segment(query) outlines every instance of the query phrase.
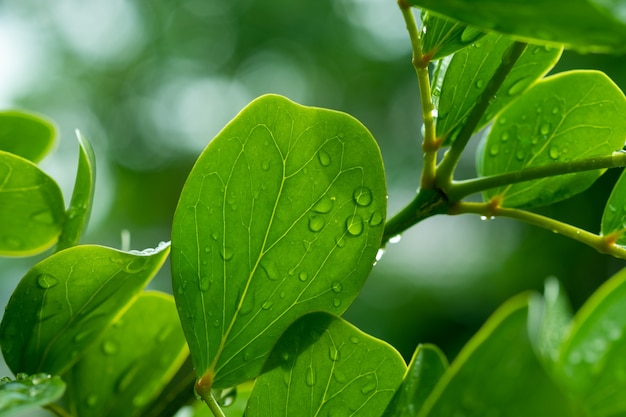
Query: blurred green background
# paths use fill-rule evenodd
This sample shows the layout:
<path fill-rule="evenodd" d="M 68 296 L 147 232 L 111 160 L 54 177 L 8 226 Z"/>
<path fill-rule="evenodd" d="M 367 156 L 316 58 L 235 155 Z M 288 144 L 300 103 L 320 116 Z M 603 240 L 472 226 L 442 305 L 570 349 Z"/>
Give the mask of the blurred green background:
<path fill-rule="evenodd" d="M 228 0 L 79 0 L 0 0 L 0 107 L 25 109 L 46 115 L 57 122 L 62 136 L 55 151 L 41 166 L 61 184 L 68 202 L 74 179 L 78 147 L 72 131 L 77 128 L 94 143 L 98 160 L 95 206 L 90 227 L 82 242 L 121 247 L 122 235 L 130 236 L 130 249 L 144 249 L 169 239 L 170 225 L 181 187 L 197 156 L 213 137 L 249 100 L 268 92 L 282 94 L 302 104 L 347 111 L 367 126 L 378 140 L 386 164 L 390 216 L 411 199 L 419 182 L 421 124 L 417 84 L 411 63 L 410 46 L 401 15 L 394 0 Z M 437 343 L 451 358 L 500 303 L 524 290 L 541 290 L 545 279 L 552 275 L 562 281 L 576 308 L 624 263 L 560 236 L 504 219 L 485 221 L 468 216 L 430 218 L 403 235 L 400 242 L 390 245 L 346 317 L 363 330 L 392 343 L 408 359 L 419 342 Z M 620 171 L 613 169 L 584 194 L 540 211 L 597 233 L 603 206 Z M 596 68 L 607 72 L 622 88 L 626 88 L 625 57 L 566 53 L 555 72 L 576 68 Z M 19 278 L 38 258 L 0 260 L 0 302 L 5 305 Z M 473 176 L 475 140 L 464 157 L 457 178 Z M 151 286 L 169 292 L 168 265 Z"/>

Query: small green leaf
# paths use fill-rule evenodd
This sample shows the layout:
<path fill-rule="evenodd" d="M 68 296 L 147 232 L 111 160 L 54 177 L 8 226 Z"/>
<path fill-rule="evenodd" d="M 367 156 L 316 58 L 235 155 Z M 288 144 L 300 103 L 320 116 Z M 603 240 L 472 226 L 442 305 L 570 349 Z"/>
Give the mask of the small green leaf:
<path fill-rule="evenodd" d="M 481 175 L 489 176 L 557 163 L 610 154 L 623 147 L 626 128 L 626 99 L 621 91 L 605 74 L 595 71 L 571 71 L 549 77 L 537 83 L 520 98 L 501 113 L 493 125 L 485 144 L 479 170 Z M 501 200 L 501 204 L 510 207 L 534 207 L 548 204 L 568 198 L 587 189 L 604 171 L 596 170 L 518 183 L 491 189 L 482 194 L 487 201 L 495 197 Z"/>
<path fill-rule="evenodd" d="M 444 373 L 448 366 L 448 362 L 445 356 L 437 346 L 427 344 L 418 346 L 408 367 L 404 379 L 384 413 L 382 417 L 414 417 L 419 411 L 441 377 Z"/>
<path fill-rule="evenodd" d="M 595 416 L 618 416 L 626 414 L 626 398 L 624 394 L 626 387 L 626 357 L 624 353 L 626 346 L 626 270 L 622 270 L 599 288 L 575 315 L 569 335 L 564 344 L 558 363 L 558 369 L 565 385 L 574 397 L 581 400 L 589 414 Z"/>
<path fill-rule="evenodd" d="M 580 50 L 624 52 L 626 43 L 626 26 L 617 19 L 624 19 L 624 14 L 614 10 L 622 10 L 623 2 L 606 0 L 480 0 L 460 1 L 456 0 L 409 0 L 410 4 L 432 11 L 471 26 L 515 36 L 523 40 L 547 41 L 553 44 L 567 44 Z M 609 5 L 612 7 L 602 8 Z"/>
<path fill-rule="evenodd" d="M 169 245 L 164 244 L 155 249 L 131 253 L 98 246 L 76 246 L 54 254 L 33 267 L 22 279 L 9 300 L 0 328 L 0 343 L 5 360 L 11 370 L 15 372 L 63 374 L 65 370 L 79 359 L 80 355 L 130 303 L 158 270 L 169 252 Z"/>
<path fill-rule="evenodd" d="M 275 346 L 266 366 L 266 372 L 257 379 L 246 412 L 247 417 L 262 417 L 274 415 L 307 417 L 320 416 L 342 416 L 377 417 L 382 414 L 402 380 L 406 367 L 402 358 L 393 347 L 362 332 L 343 320 L 325 313 L 312 313 L 301 318 L 293 324 Z"/>
<path fill-rule="evenodd" d="M 0 112 L 0 150 L 20 156 L 34 163 L 39 162 L 50 150 L 56 139 L 56 129 L 53 123 L 37 115 L 20 111 L 11 110 Z"/>
<path fill-rule="evenodd" d="M 43 172 L 33 163 L 21 157 L 0 150 L 0 256 L 21 256 L 32 255 L 42 251 L 54 244 L 60 234 L 65 215 L 64 203 L 61 191 L 56 182 Z"/>
<path fill-rule="evenodd" d="M 78 166 L 74 189 L 70 205 L 67 211 L 66 220 L 57 247 L 57 251 L 76 245 L 78 243 L 83 231 L 87 224 L 91 210 L 95 188 L 95 167 L 96 161 L 92 146 L 88 140 L 77 130 L 76 132 L 80 150 L 79 155 Z"/>
<path fill-rule="evenodd" d="M 432 14 L 425 11 L 422 15 L 422 47 L 425 55 L 429 56 L 431 60 L 436 60 L 452 54 L 476 41 L 486 34 L 479 30 Z"/>
<path fill-rule="evenodd" d="M 444 138 L 444 145 L 452 144 L 456 137 L 499 66 L 505 53 L 513 44 L 513 40 L 505 36 L 490 33 L 454 55 L 441 61 L 433 79 L 433 101 L 437 109 L 436 130 L 437 137 Z M 494 96 L 477 126 L 477 130 L 483 127 L 493 119 L 495 115 L 518 97 L 555 65 L 561 55 L 562 49 L 532 45 L 528 45 Z"/>
<path fill-rule="evenodd" d="M 509 417 L 535 417 L 572 416 L 577 415 L 574 404 L 560 390 L 546 373 L 534 354 L 528 338 L 527 329 L 528 295 L 522 295 L 514 298 L 505 303 L 487 322 L 463 349 L 440 380 L 418 415 L 420 417 L 446 417 L 460 415 L 467 417 L 481 417 L 495 415 L 505 415 Z"/>
<path fill-rule="evenodd" d="M 65 384 L 60 377 L 41 373 L 29 376 L 23 373 L 18 373 L 14 381 L 7 377 L 0 379 L 0 417 L 7 417 L 21 414 L 29 410 L 35 409 L 55 401 L 61 397 L 65 390 Z"/>
<path fill-rule="evenodd" d="M 386 210 L 386 188 L 380 151 L 368 130 L 352 117 L 335 111 L 301 106 L 279 96 L 269 95 L 253 101 L 212 141 L 198 160 L 185 185 L 175 214 L 172 235 L 173 290 L 196 370 L 201 377 L 200 386 L 221 389 L 239 384 L 256 376 L 275 342 L 293 321 L 307 312 L 322 310 L 342 314 L 356 296 L 370 271 L 381 241 Z"/>
<path fill-rule="evenodd" d="M 172 296 L 154 292 L 144 292 L 118 320 L 104 332 L 99 341 L 88 348 L 80 361 L 74 365 L 66 375 L 72 414 L 84 417 L 108 416 L 127 417 L 136 415 L 158 395 L 186 358 L 188 351 Z"/>
<path fill-rule="evenodd" d="M 617 238 L 616 243 L 623 246 L 626 245 L 626 236 L 624 232 L 626 232 L 626 170 L 620 176 L 613 189 L 604 209 L 601 224 L 601 235 L 606 236 L 615 233 Z"/>

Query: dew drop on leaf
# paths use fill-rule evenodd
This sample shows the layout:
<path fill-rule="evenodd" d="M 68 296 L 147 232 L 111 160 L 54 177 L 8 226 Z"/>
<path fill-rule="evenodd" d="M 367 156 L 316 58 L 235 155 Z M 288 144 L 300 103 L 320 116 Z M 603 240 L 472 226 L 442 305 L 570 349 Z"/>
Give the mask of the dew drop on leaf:
<path fill-rule="evenodd" d="M 275 264 L 271 262 L 265 262 L 261 265 L 269 280 L 274 281 L 278 279 L 279 278 L 279 274 Z"/>
<path fill-rule="evenodd" d="M 233 258 L 234 254 L 234 253 L 233 249 L 227 246 L 221 249 L 220 254 L 223 260 L 228 261 L 229 261 Z"/>
<path fill-rule="evenodd" d="M 508 140 L 510 136 L 508 132 L 503 132 L 501 135 L 501 141 L 504 142 L 508 141 Z"/>
<path fill-rule="evenodd" d="M 268 171 L 270 167 L 270 165 L 268 161 L 262 161 L 261 167 L 263 171 Z"/>
<path fill-rule="evenodd" d="M 262 309 L 264 310 L 268 310 L 272 308 L 273 304 L 273 302 L 269 300 L 266 300 L 262 305 Z"/>
<path fill-rule="evenodd" d="M 341 305 L 341 299 L 339 298 L 334 298 L 333 301 L 333 306 L 337 308 L 339 308 Z"/>
<path fill-rule="evenodd" d="M 344 238 L 343 235 L 341 235 L 336 237 L 335 242 L 337 246 L 337 247 L 342 248 L 344 247 L 346 243 Z"/>
<path fill-rule="evenodd" d="M 358 206 L 367 207 L 372 203 L 372 193 L 370 189 L 366 187 L 359 187 L 353 191 L 353 198 L 355 202 Z"/>
<path fill-rule="evenodd" d="M 346 224 L 346 228 L 348 233 L 353 236 L 358 236 L 362 234 L 363 230 L 363 221 L 361 217 L 357 215 L 347 217 Z"/>
<path fill-rule="evenodd" d="M 369 220 L 370 227 L 371 226 L 377 226 L 381 224 L 384 220 L 382 213 L 378 211 L 375 211 L 371 216 Z"/>
<path fill-rule="evenodd" d="M 528 83 L 526 79 L 527 78 L 521 78 L 513 83 L 509 88 L 507 92 L 508 92 L 509 95 L 515 95 L 521 93 L 527 85 Z"/>
<path fill-rule="evenodd" d="M 341 291 L 343 287 L 340 281 L 335 281 L 331 284 L 331 288 L 333 292 L 337 293 L 341 292 Z"/>
<path fill-rule="evenodd" d="M 558 147 L 554 146 L 551 146 L 549 150 L 549 157 L 554 160 L 556 160 L 559 158 L 560 154 Z"/>
<path fill-rule="evenodd" d="M 53 287 L 57 285 L 58 284 L 58 280 L 53 276 L 49 274 L 40 274 L 37 279 L 37 284 L 40 288 L 44 289 L 48 289 Z"/>
<path fill-rule="evenodd" d="M 32 214 L 31 219 L 35 222 L 42 224 L 52 224 L 54 223 L 54 219 L 50 211 L 46 210 L 44 210 Z"/>
<path fill-rule="evenodd" d="M 546 135 L 550 132 L 551 128 L 550 124 L 547 123 L 543 123 L 540 127 L 540 132 L 542 135 Z"/>
<path fill-rule="evenodd" d="M 313 215 L 309 217 L 309 219 L 308 226 L 310 231 L 314 232 L 314 233 L 318 232 L 322 230 L 325 224 L 325 221 L 323 217 L 318 215 Z"/>
<path fill-rule="evenodd" d="M 308 278 L 308 274 L 305 272 L 303 271 L 299 273 L 299 277 L 298 275 L 300 281 L 305 282 Z"/>
<path fill-rule="evenodd" d="M 522 150 L 520 149 L 516 151 L 515 156 L 517 160 L 522 161 L 524 160 L 525 156 L 525 152 Z"/>
<path fill-rule="evenodd" d="M 111 340 L 107 340 L 107 341 L 102 342 L 101 347 L 102 351 L 104 354 L 109 356 L 114 355 L 119 351 L 117 343 Z"/>
<path fill-rule="evenodd" d="M 493 144 L 489 149 L 489 153 L 490 155 L 495 157 L 496 156 L 499 154 L 499 145 L 497 144 Z"/>
<path fill-rule="evenodd" d="M 200 284 L 199 286 L 201 291 L 205 292 L 209 290 L 210 286 L 210 281 L 208 277 L 206 276 L 204 276 L 200 278 Z"/>
<path fill-rule="evenodd" d="M 480 88 L 479 89 L 483 88 L 485 84 L 484 80 L 477 80 L 475 84 L 476 88 Z"/>
<path fill-rule="evenodd" d="M 323 214 L 329 213 L 332 209 L 334 204 L 332 199 L 331 198 L 327 196 L 323 196 L 314 206 L 312 211 Z"/>
<path fill-rule="evenodd" d="M 307 369 L 305 380 L 306 384 L 309 386 L 314 386 L 316 382 L 316 379 L 315 374 L 313 368 L 309 366 Z"/>
<path fill-rule="evenodd" d="M 331 361 L 338 361 L 340 358 L 340 354 L 338 349 L 334 346 L 330 346 L 329 349 L 329 357 Z"/>
<path fill-rule="evenodd" d="M 331 159 L 330 155 L 326 152 L 321 150 L 318 153 L 318 159 L 320 163 L 322 166 L 327 167 L 331 164 Z"/>

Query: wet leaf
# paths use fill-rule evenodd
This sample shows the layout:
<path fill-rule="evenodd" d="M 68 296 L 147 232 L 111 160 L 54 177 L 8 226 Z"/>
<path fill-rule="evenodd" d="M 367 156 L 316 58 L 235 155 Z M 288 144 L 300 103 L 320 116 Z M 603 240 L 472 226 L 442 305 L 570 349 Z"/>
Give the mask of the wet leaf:
<path fill-rule="evenodd" d="M 40 407 L 53 402 L 60 398 L 63 394 L 66 386 L 60 377 L 42 373 L 30 375 L 19 373 L 14 381 L 7 377 L 0 379 L 0 417 L 6 417 L 23 414 L 26 411 Z"/>
<path fill-rule="evenodd" d="M 623 147 L 626 128 L 626 100 L 623 93 L 605 74 L 595 71 L 569 71 L 545 79 L 537 83 L 521 97 L 501 113 L 493 125 L 485 144 L 479 170 L 481 175 L 489 176 L 557 163 L 610 154 Z M 604 171 L 596 171 L 577 173 L 508 185 L 486 191 L 483 195 L 486 201 L 496 197 L 500 199 L 502 205 L 510 207 L 535 207 L 550 204 L 570 197 L 587 189 Z"/>
<path fill-rule="evenodd" d="M 279 96 L 269 95 L 253 101 L 212 141 L 200 157 L 186 182 L 175 214 L 172 235 L 173 290 L 196 370 L 201 377 L 201 386 L 221 389 L 236 385 L 256 376 L 275 342 L 295 319 L 310 311 L 323 310 L 341 314 L 355 297 L 370 271 L 381 241 L 386 209 L 386 193 L 381 154 L 372 136 L 358 121 L 343 113 L 301 106 Z"/>
<path fill-rule="evenodd" d="M 446 417 L 460 415 L 467 417 L 481 417 L 493 415 L 506 415 L 510 417 L 532 417 L 575 416 L 577 412 L 575 406 L 546 373 L 533 352 L 527 332 L 528 296 L 522 295 L 509 300 L 496 312 L 462 350 L 435 387 L 418 416 L 423 417 Z"/>
<path fill-rule="evenodd" d="M 67 212 L 66 219 L 57 247 L 57 251 L 78 244 L 79 240 L 88 221 L 92 206 L 93 198 L 95 190 L 95 167 L 96 161 L 92 146 L 88 140 L 78 131 L 76 131 L 79 147 L 79 156 L 77 173 L 72 198 Z"/>
<path fill-rule="evenodd" d="M 617 416 L 626 414 L 626 399 L 623 394 L 626 387 L 626 358 L 623 353 L 626 348 L 626 270 L 622 270 L 599 288 L 587 301 L 574 317 L 570 333 L 564 344 L 557 366 L 563 381 L 569 392 L 583 403 L 590 416 Z"/>
<path fill-rule="evenodd" d="M 377 417 L 381 415 L 401 382 L 406 369 L 403 359 L 393 347 L 362 332 L 343 320 L 325 313 L 312 313 L 301 318 L 290 327 L 276 345 L 268 361 L 267 370 L 256 381 L 246 413 L 247 417 L 278 415 L 306 417 L 311 416 L 334 416 Z"/>
<path fill-rule="evenodd" d="M 30 161 L 35 163 L 40 161 L 50 150 L 56 139 L 56 129 L 53 123 L 38 115 L 21 111 L 11 110 L 0 112 L 0 150 L 17 155 Z"/>
<path fill-rule="evenodd" d="M 430 56 L 430 60 L 436 60 L 452 54 L 465 47 L 470 45 L 485 35 L 485 32 L 479 30 L 432 14 L 425 11 L 422 15 L 422 47 L 425 55 Z"/>
<path fill-rule="evenodd" d="M 437 346 L 427 344 L 425 345 L 419 345 L 414 353 L 405 375 L 402 383 L 399 387 L 384 413 L 382 417 L 414 417 L 419 411 L 448 366 L 448 361 L 443 353 Z"/>
<path fill-rule="evenodd" d="M 433 100 L 437 110 L 436 129 L 437 137 L 445 138 L 444 144 L 448 145 L 455 141 L 461 127 L 465 122 L 501 63 L 505 53 L 513 44 L 513 40 L 505 36 L 490 33 L 454 55 L 441 61 L 433 79 Z M 495 95 L 478 125 L 477 130 L 481 129 L 494 118 L 496 114 L 516 99 L 555 65 L 561 54 L 561 49 L 534 45 L 528 45 Z"/>
<path fill-rule="evenodd" d="M 66 375 L 71 410 L 74 415 L 85 417 L 109 416 L 126 417 L 138 415 L 162 390 L 186 358 L 188 351 L 172 296 L 154 292 L 144 292 L 135 301 L 126 312 L 105 331 L 98 342 L 89 347 L 80 361 L 74 365 Z"/>
<path fill-rule="evenodd" d="M 601 224 L 601 234 L 605 236 L 615 233 L 617 236 L 616 244 L 620 245 L 626 245 L 626 235 L 623 233 L 626 232 L 626 173 L 622 172 L 612 191 L 604 209 Z"/>
<path fill-rule="evenodd" d="M 56 182 L 42 171 L 33 163 L 21 157 L 0 150 L 0 256 L 22 256 L 33 255 L 46 249 L 55 243 L 61 231 L 65 216 L 65 211 L 62 193 Z"/>
<path fill-rule="evenodd" d="M 169 246 L 165 244 L 156 249 L 130 253 L 99 246 L 76 246 L 57 253 L 45 259 L 36 265 L 23 277 L 9 300 L 0 328 L 0 343 L 5 360 L 11 370 L 16 372 L 61 374 L 77 361 L 86 348 L 97 339 L 110 324 L 130 303 L 158 270 L 169 252 Z"/>
<path fill-rule="evenodd" d="M 565 44 L 582 51 L 595 51 L 624 52 L 626 43 L 626 25 L 624 25 L 624 15 L 619 8 L 624 6 L 621 1 L 597 0 L 552 0 L 548 2 L 540 0 L 493 0 L 471 1 L 445 0 L 409 0 L 410 4 L 432 11 L 471 26 L 515 36 L 519 39 L 549 42 L 555 44 Z"/>

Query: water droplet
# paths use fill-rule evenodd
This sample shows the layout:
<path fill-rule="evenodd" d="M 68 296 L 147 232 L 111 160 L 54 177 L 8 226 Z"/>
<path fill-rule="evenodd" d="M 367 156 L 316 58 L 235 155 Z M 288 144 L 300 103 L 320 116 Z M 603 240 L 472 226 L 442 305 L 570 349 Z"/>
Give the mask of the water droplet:
<path fill-rule="evenodd" d="M 283 299 L 286 297 L 286 293 L 283 289 L 279 294 L 279 296 L 282 300 Z"/>
<path fill-rule="evenodd" d="M 95 395 L 89 395 L 86 399 L 85 401 L 86 405 L 90 408 L 94 408 L 97 405 L 98 401 L 98 397 Z"/>
<path fill-rule="evenodd" d="M 373 392 L 376 389 L 377 385 L 376 380 L 370 377 L 366 379 L 366 384 L 362 387 L 361 392 L 366 395 Z"/>
<path fill-rule="evenodd" d="M 273 302 L 269 300 L 266 300 L 262 305 L 262 309 L 264 310 L 268 310 L 272 308 L 273 304 Z"/>
<path fill-rule="evenodd" d="M 57 285 L 58 284 L 58 280 L 53 276 L 49 274 L 40 274 L 37 278 L 37 284 L 40 288 L 45 289 L 49 289 Z"/>
<path fill-rule="evenodd" d="M 556 106 L 554 108 L 553 106 L 552 113 L 552 114 L 556 115 L 557 114 L 560 112 L 560 108 Z"/>
<path fill-rule="evenodd" d="M 210 286 L 210 281 L 209 277 L 205 276 L 204 276 L 200 278 L 199 287 L 201 291 L 205 292 L 209 290 Z"/>
<path fill-rule="evenodd" d="M 15 237 L 10 237 L 10 236 L 2 239 L 2 241 L 5 247 L 16 250 L 22 249 L 23 245 L 22 241 Z"/>
<path fill-rule="evenodd" d="M 334 281 L 331 285 L 331 288 L 333 292 L 337 293 L 341 292 L 342 288 L 343 288 L 342 283 L 338 281 Z"/>
<path fill-rule="evenodd" d="M 318 215 L 311 215 L 309 218 L 308 226 L 311 232 L 318 232 L 322 230 L 325 225 L 325 221 L 323 217 Z"/>
<path fill-rule="evenodd" d="M 543 123 L 540 127 L 540 131 L 541 135 L 546 135 L 551 131 L 551 127 L 549 123 Z"/>
<path fill-rule="evenodd" d="M 338 361 L 340 358 L 340 354 L 338 349 L 334 346 L 330 346 L 329 349 L 329 357 L 331 361 Z"/>
<path fill-rule="evenodd" d="M 509 132 L 503 132 L 501 135 L 501 141 L 504 142 L 508 141 L 508 140 L 510 136 Z"/>
<path fill-rule="evenodd" d="M 308 386 L 314 386 L 316 382 L 315 374 L 313 368 L 309 366 L 307 370 L 305 381 Z"/>
<path fill-rule="evenodd" d="M 101 346 L 102 352 L 106 355 L 110 355 L 108 356 L 114 355 L 118 352 L 119 348 L 116 342 L 115 342 L 111 340 L 107 340 L 107 341 L 102 342 Z"/>
<path fill-rule="evenodd" d="M 263 171 L 268 171 L 270 167 L 270 165 L 268 161 L 262 161 L 261 167 Z"/>
<path fill-rule="evenodd" d="M 494 144 L 489 147 L 489 154 L 494 157 L 498 155 L 500 149 L 498 144 Z"/>
<path fill-rule="evenodd" d="M 347 217 L 346 224 L 346 228 L 349 234 L 353 236 L 358 236 L 362 234 L 364 228 L 363 225 L 363 221 L 361 217 L 357 215 Z"/>
<path fill-rule="evenodd" d="M 336 308 L 340 307 L 342 302 L 340 298 L 334 298 L 333 301 L 333 306 Z"/>
<path fill-rule="evenodd" d="M 382 259 L 383 255 L 384 255 L 385 251 L 383 248 L 379 248 L 376 255 L 375 260 L 375 262 L 381 261 L 379 260 Z"/>
<path fill-rule="evenodd" d="M 480 88 L 479 89 L 483 88 L 485 84 L 484 80 L 477 80 L 475 84 L 476 88 Z"/>
<path fill-rule="evenodd" d="M 346 381 L 347 383 L 347 378 L 345 374 L 345 373 L 338 369 L 334 369 L 333 373 L 333 377 L 337 382 L 341 384 L 345 384 Z"/>
<path fill-rule="evenodd" d="M 146 267 L 147 261 L 148 258 L 144 257 L 139 257 L 132 260 L 124 265 L 124 271 L 130 274 L 134 274 L 140 272 Z"/>
<path fill-rule="evenodd" d="M 331 163 L 331 159 L 330 155 L 326 152 L 322 150 L 321 149 L 318 153 L 318 159 L 321 165 L 325 167 L 328 167 Z"/>
<path fill-rule="evenodd" d="M 313 211 L 319 213 L 324 214 L 329 213 L 332 209 L 334 204 L 333 199 L 332 199 L 328 196 L 323 196 L 313 207 Z"/>
<path fill-rule="evenodd" d="M 299 280 L 303 282 L 305 282 L 308 278 L 308 274 L 306 272 L 302 271 L 299 275 Z"/>
<path fill-rule="evenodd" d="M 344 235 L 339 235 L 341 236 L 337 236 L 335 240 L 337 247 L 342 248 L 345 246 L 346 242 L 343 236 Z"/>
<path fill-rule="evenodd" d="M 213 326 L 217 328 L 218 327 L 219 327 L 221 323 L 219 319 L 215 319 L 213 322 Z"/>
<path fill-rule="evenodd" d="M 53 216 L 51 212 L 47 210 L 44 210 L 33 213 L 30 218 L 35 222 L 42 224 L 54 224 L 55 221 Z"/>
<path fill-rule="evenodd" d="M 511 95 L 516 95 L 520 93 L 525 89 L 528 84 L 528 82 L 526 78 L 522 78 L 514 82 L 508 90 L 508 94 Z"/>
<path fill-rule="evenodd" d="M 217 232 L 213 232 L 211 235 L 211 236 L 213 240 L 217 240 L 219 238 L 219 234 Z"/>
<path fill-rule="evenodd" d="M 505 117 L 500 117 L 498 120 L 498 124 L 503 125 L 505 125 L 507 121 Z"/>
<path fill-rule="evenodd" d="M 556 160 L 559 158 L 560 154 L 558 147 L 554 146 L 551 146 L 549 150 L 549 157 L 554 160 Z"/>
<path fill-rule="evenodd" d="M 279 279 L 280 275 L 277 268 L 275 264 L 271 262 L 265 262 L 261 265 L 266 274 L 268 279 L 274 281 L 278 279 Z"/>
<path fill-rule="evenodd" d="M 80 342 L 85 339 L 92 334 L 92 331 L 90 329 L 89 331 L 85 331 L 77 333 L 73 338 L 74 342 Z"/>
<path fill-rule="evenodd" d="M 469 27 L 465 27 L 461 34 L 461 35 L 460 39 L 462 43 L 467 44 L 474 42 L 477 39 L 481 36 L 482 36 L 482 32 L 472 27 L 467 26 Z"/>
<path fill-rule="evenodd" d="M 488 221 L 494 219 L 494 216 L 484 216 L 484 215 L 479 218 L 484 221 Z"/>
<path fill-rule="evenodd" d="M 234 253 L 233 249 L 227 246 L 226 246 L 221 249 L 220 254 L 224 261 L 229 261 L 233 258 L 234 254 Z"/>
<path fill-rule="evenodd" d="M 366 207 L 371 204 L 373 199 L 371 190 L 365 187 L 359 187 L 353 191 L 353 197 L 354 200 L 358 206 Z"/>
<path fill-rule="evenodd" d="M 24 373 L 20 373 L 16 374 L 16 380 L 19 381 L 24 381 L 28 379 L 28 374 Z"/>
<path fill-rule="evenodd" d="M 389 239 L 389 243 L 395 244 L 400 242 L 402 237 L 401 236 L 399 233 L 398 235 L 394 236 L 393 237 Z"/>
<path fill-rule="evenodd" d="M 377 226 L 383 223 L 384 219 L 383 214 L 377 211 L 373 213 L 372 214 L 369 220 L 369 225 L 372 226 Z"/>
<path fill-rule="evenodd" d="M 524 160 L 525 156 L 525 152 L 523 150 L 519 149 L 518 151 L 517 149 L 515 156 L 517 160 L 522 161 Z"/>

